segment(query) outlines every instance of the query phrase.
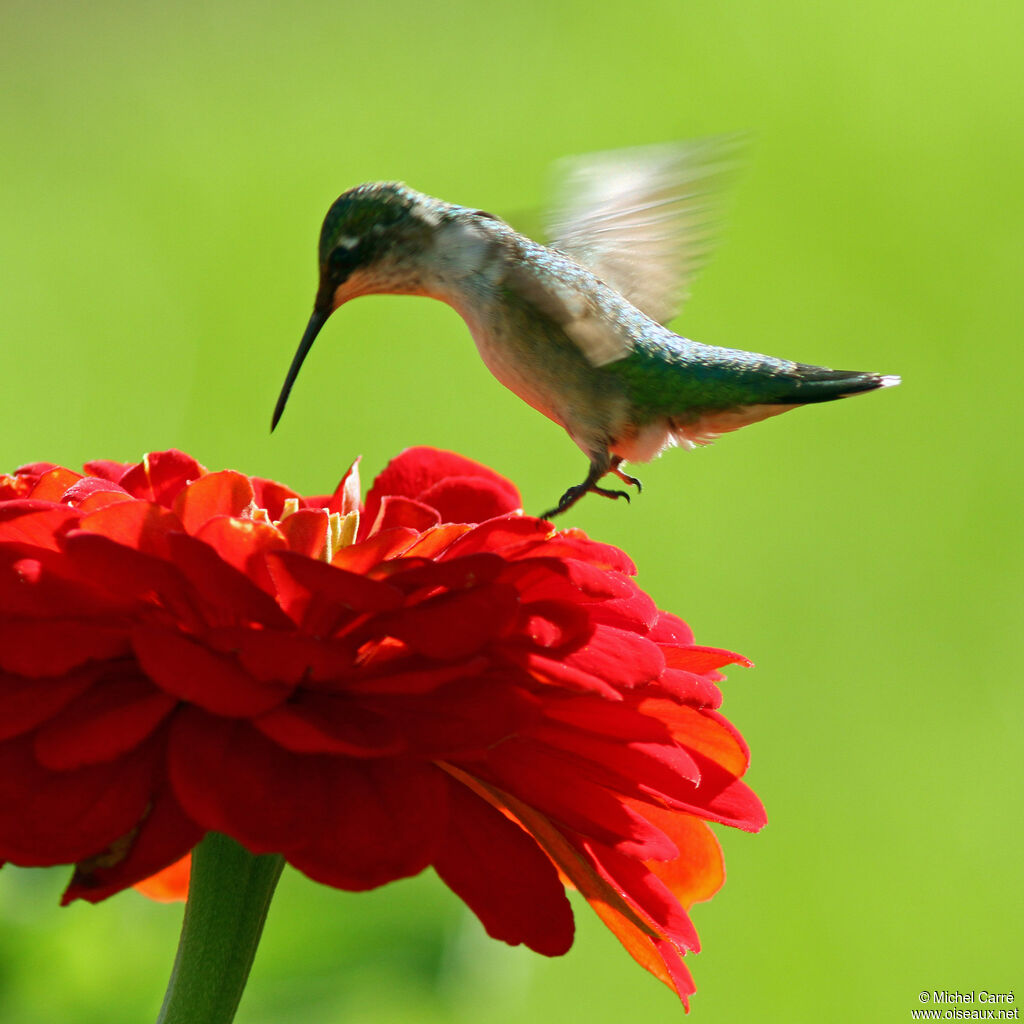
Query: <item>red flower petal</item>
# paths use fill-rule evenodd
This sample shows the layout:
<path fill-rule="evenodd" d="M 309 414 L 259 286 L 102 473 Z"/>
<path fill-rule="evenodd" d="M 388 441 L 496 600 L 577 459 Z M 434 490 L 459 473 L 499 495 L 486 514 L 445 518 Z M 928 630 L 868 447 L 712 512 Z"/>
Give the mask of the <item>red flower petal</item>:
<path fill-rule="evenodd" d="M 270 519 L 275 522 L 281 519 L 284 513 L 285 502 L 290 500 L 295 501 L 302 500 L 299 494 L 288 487 L 277 482 L 257 477 L 250 477 L 255 505 L 259 508 L 265 509 Z"/>
<path fill-rule="evenodd" d="M 54 772 L 40 765 L 33 754 L 33 737 L 29 735 L 0 745 L 0 858 L 26 866 L 42 866 L 72 862 L 99 851 L 130 831 L 142 819 L 151 793 L 157 748 L 139 748 L 117 761 L 89 766 L 70 772 Z"/>
<path fill-rule="evenodd" d="M 170 779 L 176 795 L 187 815 L 205 829 L 227 833 L 255 853 L 287 852 L 310 841 L 322 832 L 325 809 L 335 803 L 341 811 L 345 805 L 342 791 L 333 794 L 328 784 L 333 759 L 315 755 L 299 755 L 286 751 L 244 721 L 219 718 L 194 709 L 184 709 L 176 715 L 171 728 L 168 757 Z"/>
<path fill-rule="evenodd" d="M 737 664 L 747 667 L 752 667 L 753 663 L 741 655 L 723 649 L 693 645 L 686 646 L 664 646 L 666 662 L 669 666 L 699 673 L 705 673 L 729 664 Z"/>
<path fill-rule="evenodd" d="M 522 506 L 517 489 L 508 481 L 492 470 L 455 453 L 424 447 L 408 448 L 391 461 L 378 476 L 366 498 L 365 519 L 371 525 L 375 523 L 382 496 L 395 495 L 427 501 L 425 493 L 444 481 L 453 478 L 478 479 L 483 497 L 476 504 L 464 491 L 458 495 L 440 490 L 437 497 L 445 502 L 447 512 L 457 510 L 463 514 L 451 521 L 478 522 L 491 517 L 502 493 L 507 506 L 503 511 L 511 511 Z"/>
<path fill-rule="evenodd" d="M 328 531 L 328 515 L 326 511 L 315 509 L 302 509 L 290 515 L 278 524 L 278 528 L 285 540 L 289 549 L 312 558 L 319 558 L 326 546 Z"/>
<path fill-rule="evenodd" d="M 672 737 L 671 729 L 654 715 L 645 714 L 632 705 L 610 702 L 590 697 L 571 697 L 544 705 L 544 719 L 565 724 L 581 731 L 628 741 L 645 741 L 664 742 Z"/>
<path fill-rule="evenodd" d="M 722 694 L 708 676 L 683 671 L 678 669 L 666 668 L 653 689 L 678 701 L 688 703 L 698 707 L 718 707 L 722 701 Z"/>
<path fill-rule="evenodd" d="M 133 497 L 115 482 L 94 477 L 86 477 L 69 487 L 63 496 L 63 500 L 84 512 L 92 512 L 111 504 L 134 501 Z"/>
<path fill-rule="evenodd" d="M 306 631 L 318 635 L 331 635 L 343 620 L 352 617 L 354 613 L 378 613 L 398 607 L 402 604 L 402 593 L 386 582 L 369 579 L 333 565 L 313 560 L 289 551 L 271 552 L 267 557 L 267 564 L 277 589 L 278 599 L 287 614 L 293 621 L 304 625 Z"/>
<path fill-rule="evenodd" d="M 132 644 L 141 668 L 154 683 L 169 695 L 222 716 L 242 717 L 260 714 L 279 704 L 291 694 L 292 688 L 284 684 L 260 681 L 243 671 L 235 660 L 218 654 L 174 631 L 156 626 L 138 626 L 132 632 Z"/>
<path fill-rule="evenodd" d="M 579 559 L 604 569 L 621 573 L 627 576 L 636 576 L 636 566 L 623 551 L 613 546 L 593 541 L 577 530 L 566 530 L 553 535 L 538 553 L 546 557 L 562 557 L 570 559 Z"/>
<path fill-rule="evenodd" d="M 16 471 L 18 476 L 31 477 L 34 481 L 50 470 L 56 467 L 54 463 L 43 461 L 30 463 L 19 466 Z"/>
<path fill-rule="evenodd" d="M 420 873 L 434 858 L 448 821 L 448 790 L 442 774 L 435 766 L 386 760 L 362 761 L 332 759 L 328 802 L 318 812 L 318 820 L 325 826 L 310 844 L 289 852 L 289 862 L 312 878 L 329 885 L 356 891 L 371 888 Z"/>
<path fill-rule="evenodd" d="M 59 676 L 90 660 L 112 658 L 127 653 L 128 647 L 127 638 L 123 629 L 72 619 L 57 618 L 47 619 L 8 618 L 0 620 L 0 669 L 20 675 L 32 677 Z"/>
<path fill-rule="evenodd" d="M 134 608 L 139 600 L 150 602 L 156 600 L 173 614 L 192 625 L 196 613 L 185 582 L 177 571 L 164 560 L 136 551 L 102 535 L 74 530 L 66 539 L 66 567 L 78 573 L 82 578 L 95 581 L 95 586 L 103 589 L 108 597 L 125 603 L 124 612 Z M 99 602 L 99 594 L 92 594 L 92 612 L 100 615 L 104 610 Z"/>
<path fill-rule="evenodd" d="M 500 557 L 492 553 L 485 552 L 461 558 L 442 562 L 433 562 L 425 558 L 396 558 L 379 567 L 375 576 L 381 576 L 408 595 L 418 593 L 424 596 L 438 590 L 463 590 L 493 581 L 501 574 L 504 564 Z"/>
<path fill-rule="evenodd" d="M 650 638 L 659 642 L 673 644 L 692 645 L 694 640 L 694 634 L 688 625 L 682 620 L 668 612 L 660 611 L 657 616 L 657 620 L 650 632 Z"/>
<path fill-rule="evenodd" d="M 440 481 L 425 489 L 418 499 L 437 510 L 442 522 L 478 522 L 519 510 L 522 504 L 518 490 L 506 479 L 499 477 L 489 478 L 477 475 L 464 477 L 452 476 Z"/>
<path fill-rule="evenodd" d="M 148 681 L 133 675 L 118 676 L 111 674 L 67 705 L 38 730 L 35 736 L 35 754 L 42 765 L 58 772 L 69 771 L 87 765 L 115 759 L 143 742 L 175 706 L 175 699 L 154 689 Z"/>
<path fill-rule="evenodd" d="M 553 656 L 533 650 L 508 647 L 504 653 L 508 660 L 523 667 L 536 681 L 556 688 L 578 693 L 591 694 L 613 702 L 621 701 L 623 697 L 617 688 L 589 672 L 569 666 L 558 654 Z"/>
<path fill-rule="evenodd" d="M 276 708 L 254 720 L 253 724 L 265 735 L 284 748 L 299 754 L 343 754 L 361 757 L 375 757 L 402 752 L 407 746 L 393 719 L 342 696 L 310 693 L 297 700 Z"/>
<path fill-rule="evenodd" d="M 604 602 L 591 613 L 594 621 L 634 632 L 647 633 L 649 641 L 656 639 L 647 632 L 655 622 L 659 613 L 653 600 L 647 595 L 632 585 L 629 593 L 615 599 Z"/>
<path fill-rule="evenodd" d="M 694 753 L 693 757 L 701 773 L 701 781 L 690 801 L 675 801 L 678 808 L 706 819 L 739 828 L 749 832 L 759 831 L 768 822 L 763 805 L 750 788 L 714 762 Z"/>
<path fill-rule="evenodd" d="M 243 573 L 224 561 L 212 547 L 198 539 L 182 534 L 174 534 L 169 538 L 171 555 L 176 568 L 192 585 L 193 594 L 201 600 L 208 621 L 212 624 L 227 622 L 253 622 L 276 628 L 287 628 L 291 623 L 276 601 Z"/>
<path fill-rule="evenodd" d="M 486 643 L 502 633 L 515 619 L 518 610 L 514 589 L 501 584 L 487 584 L 470 590 L 444 594 L 409 608 L 379 618 L 377 628 L 385 635 L 396 637 L 418 652 L 432 658 L 460 659 L 475 653 Z"/>
<path fill-rule="evenodd" d="M 553 753 L 557 750 L 563 759 L 572 760 L 580 771 L 621 793 L 632 795 L 637 798 L 662 802 L 692 798 L 693 786 L 700 782 L 700 772 L 692 756 L 683 749 L 670 742 L 623 741 L 619 738 L 608 738 L 584 734 L 556 727 L 540 725 L 529 730 L 530 740 L 542 743 Z"/>
<path fill-rule="evenodd" d="M 28 497 L 32 486 L 31 480 L 27 477 L 22 475 L 0 474 L 0 501 L 20 500 Z"/>
<path fill-rule="evenodd" d="M 376 517 L 370 524 L 370 535 L 386 530 L 398 528 L 407 528 L 421 532 L 440 522 L 440 518 L 435 509 L 421 502 L 402 497 L 385 495 L 380 502 Z"/>
<path fill-rule="evenodd" d="M 560 956 L 569 950 L 575 933 L 572 911 L 555 868 L 526 832 L 462 785 L 452 782 L 449 786 L 450 819 L 434 862 L 435 870 L 448 886 L 475 912 L 490 936 L 513 945 L 522 943 L 547 956 Z"/>
<path fill-rule="evenodd" d="M 65 505 L 26 499 L 6 501 L 0 505 L 0 542 L 54 550 L 59 550 L 58 537 L 68 526 L 79 518 L 79 513 Z"/>
<path fill-rule="evenodd" d="M 701 947 L 693 924 L 670 890 L 646 865 L 593 841 L 583 840 L 578 845 L 587 855 L 598 872 L 611 886 L 624 895 L 628 903 L 638 912 L 661 934 L 682 950 L 697 952 Z"/>
<path fill-rule="evenodd" d="M 394 663 L 387 663 L 377 670 L 378 674 L 360 673 L 345 682 L 345 691 L 354 694 L 363 693 L 373 695 L 430 693 L 445 683 L 468 677 L 482 678 L 490 665 L 490 660 L 484 656 L 468 658 L 453 664 L 444 664 L 438 667 L 422 667 L 415 661 L 410 669 L 408 661 L 400 661 L 396 670 Z"/>
<path fill-rule="evenodd" d="M 531 555 L 521 560 L 509 563 L 503 578 L 516 580 L 524 599 L 528 600 L 572 598 L 577 601 L 582 597 L 594 599 L 601 602 L 600 607 L 586 608 L 587 613 L 592 616 L 609 605 L 616 599 L 632 597 L 638 590 L 627 577 L 607 572 L 579 559 L 561 559 Z"/>
<path fill-rule="evenodd" d="M 573 669 L 587 673 L 620 687 L 633 688 L 658 678 L 664 668 L 664 659 L 660 647 L 637 634 L 600 624 L 593 632 L 585 646 L 564 656 L 564 663 Z"/>
<path fill-rule="evenodd" d="M 414 530 L 406 528 L 396 528 L 379 533 L 358 543 L 341 549 L 335 553 L 331 565 L 358 574 L 366 573 L 383 561 L 403 553 L 421 536 Z"/>
<path fill-rule="evenodd" d="M 635 858 L 665 860 L 675 857 L 679 852 L 669 838 L 606 786 L 594 782 L 584 770 L 539 744 L 510 740 L 499 745 L 487 758 L 487 768 L 474 773 L 493 780 L 505 793 L 515 793 L 550 819 L 586 836 L 599 840 Z"/>
<path fill-rule="evenodd" d="M 19 735 L 32 729 L 60 711 L 66 704 L 91 686 L 99 673 L 99 668 L 94 666 L 48 679 L 34 679 L 4 674 L 0 675 L 0 741 Z"/>
<path fill-rule="evenodd" d="M 567 602 L 549 601 L 535 601 L 522 604 L 521 633 L 538 647 L 549 651 L 570 649 L 585 643 L 593 633 L 593 624 L 585 608 Z"/>
<path fill-rule="evenodd" d="M 55 501 L 61 501 L 65 493 L 73 484 L 82 479 L 82 475 L 61 467 L 55 467 L 40 476 L 32 490 L 32 497 L 38 500 Z"/>
<path fill-rule="evenodd" d="M 266 561 L 266 555 L 272 551 L 285 549 L 287 542 L 278 529 L 268 523 L 225 516 L 217 516 L 206 521 L 196 532 L 195 537 L 211 547 L 226 564 L 238 570 L 264 590 L 273 593 L 275 589 Z"/>
<path fill-rule="evenodd" d="M 464 524 L 443 524 L 429 528 L 404 550 L 402 554 L 409 557 L 415 556 L 431 559 L 440 559 L 446 556 L 457 539 L 469 531 L 472 528 Z"/>
<path fill-rule="evenodd" d="M 668 727 L 677 741 L 691 751 L 699 752 L 717 763 L 725 770 L 738 777 L 745 773 L 748 763 L 748 750 L 738 733 L 723 717 L 705 709 L 698 709 L 659 699 L 643 699 L 639 705 L 639 710 L 654 717 Z"/>
<path fill-rule="evenodd" d="M 102 614 L 114 614 L 127 609 L 107 595 L 101 594 L 88 578 L 75 578 L 78 574 L 63 552 L 54 552 L 37 549 L 34 556 L 22 556 L 19 550 L 20 545 L 4 546 L 0 541 L 0 613 L 12 616 L 70 618 Z"/>
<path fill-rule="evenodd" d="M 536 550 L 552 536 L 552 527 L 544 521 L 520 515 L 507 515 L 483 523 L 466 532 L 452 543 L 446 554 L 450 557 L 460 556 L 481 551 L 498 551 L 506 558 L 521 557 Z"/>
<path fill-rule="evenodd" d="M 169 534 L 182 529 L 182 524 L 176 515 L 156 503 L 138 501 L 111 503 L 83 517 L 79 524 L 81 530 L 101 535 L 117 543 L 144 553 L 164 558 L 169 555 Z"/>
<path fill-rule="evenodd" d="M 206 470 L 191 457 L 180 451 L 172 449 L 167 451 L 146 454 L 141 462 L 128 468 L 117 482 L 135 497 L 148 501 L 152 501 L 170 508 L 179 492 L 188 484 L 205 474 Z"/>
<path fill-rule="evenodd" d="M 346 640 L 325 640 L 288 631 L 231 626 L 208 629 L 202 635 L 202 643 L 214 650 L 231 656 L 245 672 L 263 683 L 276 681 L 293 686 L 305 681 L 310 686 L 325 682 L 340 684 L 356 677 L 354 646 Z"/>
<path fill-rule="evenodd" d="M 167 900 L 184 898 L 188 880 L 188 860 L 182 864 L 182 859 L 203 837 L 204 831 L 184 813 L 172 793 L 161 790 L 150 811 L 132 835 L 126 849 L 123 841 L 114 844 L 114 848 L 89 861 L 78 864 L 74 877 L 62 899 L 64 906 L 78 898 L 95 903 L 125 888 L 147 880 L 152 884 L 147 889 L 139 888 L 152 898 Z M 164 878 L 162 891 L 153 892 L 157 884 L 152 875 L 162 869 L 170 871 L 169 865 L 178 865 L 176 879 Z M 178 892 L 171 888 L 176 881 Z"/>
<path fill-rule="evenodd" d="M 388 697 L 373 702 L 368 689 L 366 699 L 368 705 L 386 711 L 403 729 L 408 749 L 430 759 L 477 756 L 524 729 L 526 723 L 537 717 L 538 701 L 514 685 L 516 679 L 505 676 L 499 671 L 491 670 L 450 682 L 427 693 L 396 699 Z"/>
<path fill-rule="evenodd" d="M 548 818 L 527 803 L 493 789 L 461 772 L 452 769 L 453 774 L 498 808 L 507 807 L 521 824 L 530 832 L 560 870 L 575 886 L 635 960 L 676 992 L 685 1005 L 695 988 L 674 947 L 626 902 L 621 894 L 596 871 L 593 863 L 554 826 Z"/>
<path fill-rule="evenodd" d="M 116 482 L 135 464 L 118 462 L 111 460 L 93 460 L 86 463 L 83 468 L 88 476 Z"/>
<path fill-rule="evenodd" d="M 542 681 L 579 691 L 596 693 L 611 699 L 619 698 L 618 689 L 638 687 L 657 678 L 664 669 L 664 662 L 659 648 L 642 636 L 598 623 L 585 645 L 573 651 L 552 656 L 527 650 L 523 651 L 509 650 L 507 656 L 527 669 Z"/>

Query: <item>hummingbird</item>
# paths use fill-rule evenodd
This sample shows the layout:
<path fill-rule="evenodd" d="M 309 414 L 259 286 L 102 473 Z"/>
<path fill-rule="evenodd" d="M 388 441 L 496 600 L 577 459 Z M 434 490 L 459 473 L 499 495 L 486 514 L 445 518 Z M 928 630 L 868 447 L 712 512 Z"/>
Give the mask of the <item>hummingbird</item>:
<path fill-rule="evenodd" d="M 533 241 L 493 214 L 433 198 L 397 182 L 366 183 L 345 191 L 329 208 L 319 237 L 319 282 L 312 313 L 286 377 L 270 425 L 276 427 L 303 362 L 329 316 L 348 300 L 370 293 L 421 295 L 447 302 L 463 318 L 489 371 L 507 388 L 564 429 L 589 459 L 588 472 L 542 518 L 563 514 L 587 493 L 630 500 L 627 491 L 599 486 L 607 473 L 640 490 L 640 481 L 622 470 L 622 463 L 647 462 L 667 448 L 707 445 L 720 435 L 789 410 L 898 384 L 899 376 L 832 369 L 689 340 L 664 326 L 677 315 L 692 279 L 711 251 L 722 183 L 734 165 L 735 140 L 727 137 L 604 152 L 561 162 L 555 201 L 546 221 L 550 246 Z"/>

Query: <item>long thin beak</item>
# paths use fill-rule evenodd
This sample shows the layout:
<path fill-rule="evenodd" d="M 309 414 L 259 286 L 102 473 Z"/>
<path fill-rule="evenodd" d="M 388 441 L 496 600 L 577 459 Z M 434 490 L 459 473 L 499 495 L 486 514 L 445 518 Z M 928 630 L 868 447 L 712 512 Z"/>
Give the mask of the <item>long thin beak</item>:
<path fill-rule="evenodd" d="M 293 385 L 301 367 L 318 334 L 328 319 L 329 313 L 322 313 L 314 310 L 308 323 L 291 364 L 274 410 L 271 425 L 271 432 L 275 428 L 282 415 Z"/>

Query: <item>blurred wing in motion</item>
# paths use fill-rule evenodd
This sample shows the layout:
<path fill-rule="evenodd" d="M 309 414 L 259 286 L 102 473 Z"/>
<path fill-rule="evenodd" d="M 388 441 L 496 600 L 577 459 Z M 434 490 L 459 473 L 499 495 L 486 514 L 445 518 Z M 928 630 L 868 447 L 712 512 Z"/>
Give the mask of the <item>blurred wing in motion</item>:
<path fill-rule="evenodd" d="M 690 281 L 707 260 L 717 233 L 723 187 L 737 166 L 744 141 L 743 135 L 728 135 L 676 143 L 660 144 L 567 158 L 556 163 L 554 200 L 546 222 L 549 244 L 585 266 L 655 321 L 665 324 L 675 316 L 688 295 Z"/>

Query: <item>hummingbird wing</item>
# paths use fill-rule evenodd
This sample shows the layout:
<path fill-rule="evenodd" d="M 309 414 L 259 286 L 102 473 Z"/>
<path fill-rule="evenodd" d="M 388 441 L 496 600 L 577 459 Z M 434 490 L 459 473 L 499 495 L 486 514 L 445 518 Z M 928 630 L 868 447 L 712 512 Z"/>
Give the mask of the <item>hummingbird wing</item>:
<path fill-rule="evenodd" d="M 715 239 L 723 185 L 736 166 L 743 139 L 738 134 L 569 157 L 555 165 L 555 198 L 545 224 L 551 245 L 585 266 L 653 320 L 663 324 L 675 317 L 688 295 L 690 281 L 707 260 Z"/>

